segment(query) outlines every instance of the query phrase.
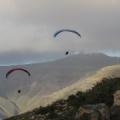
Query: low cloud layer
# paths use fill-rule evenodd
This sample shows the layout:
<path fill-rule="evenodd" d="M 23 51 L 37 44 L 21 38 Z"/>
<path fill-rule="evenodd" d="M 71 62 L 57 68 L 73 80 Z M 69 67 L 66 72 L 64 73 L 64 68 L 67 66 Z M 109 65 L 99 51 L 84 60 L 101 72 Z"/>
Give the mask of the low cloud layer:
<path fill-rule="evenodd" d="M 120 0 L 105 0 L 107 1 L 101 0 L 63 0 L 59 1 L 53 0 L 48 1 L 48 0 L 5 0 L 0 2 L 0 40 L 1 44 L 0 45 L 0 54 L 6 53 L 6 52 L 10 53 L 14 51 L 19 53 L 21 52 L 30 53 L 38 53 L 42 54 L 47 52 L 54 53 L 62 51 L 62 52 L 67 50 L 74 51 L 97 52 L 107 52 L 112 51 L 112 53 L 119 53 L 120 49 L 119 45 L 120 41 L 119 39 L 120 33 L 120 18 L 119 14 L 120 8 Z M 54 39 L 53 35 L 56 31 L 63 28 L 72 29 L 77 31 L 81 34 L 81 38 L 70 33 L 63 33 Z"/>

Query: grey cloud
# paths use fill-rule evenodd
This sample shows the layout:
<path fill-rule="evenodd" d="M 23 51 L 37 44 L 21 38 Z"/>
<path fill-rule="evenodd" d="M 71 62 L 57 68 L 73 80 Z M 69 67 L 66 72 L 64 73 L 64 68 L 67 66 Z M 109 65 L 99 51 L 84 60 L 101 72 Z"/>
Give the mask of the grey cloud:
<path fill-rule="evenodd" d="M 91 52 L 108 51 L 112 50 L 113 51 L 120 51 L 119 45 L 120 41 L 119 39 L 120 31 L 120 18 L 119 14 L 120 8 L 120 1 L 118 0 L 91 0 L 63 0 L 59 1 L 53 0 L 15 0 L 0 1 L 0 23 L 1 27 L 0 32 L 1 36 L 0 37 L 0 52 L 22 51 L 23 52 L 32 51 L 37 53 L 52 52 L 58 52 L 66 50 L 76 51 L 76 50 L 80 51 L 83 50 L 86 52 Z M 61 34 L 58 39 L 53 38 L 54 32 L 62 28 L 67 28 L 76 30 L 81 33 L 82 38 L 80 39 L 70 34 Z"/>

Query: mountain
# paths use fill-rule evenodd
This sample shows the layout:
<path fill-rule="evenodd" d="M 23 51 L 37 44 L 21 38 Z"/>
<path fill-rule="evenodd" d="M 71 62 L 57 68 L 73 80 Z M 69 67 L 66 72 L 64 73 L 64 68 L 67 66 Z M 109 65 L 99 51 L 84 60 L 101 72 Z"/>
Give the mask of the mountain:
<path fill-rule="evenodd" d="M 63 98 L 61 99 L 65 99 L 72 94 L 74 94 L 79 91 L 83 91 L 83 92 L 87 91 L 87 90 L 92 88 L 93 87 L 104 78 L 109 78 L 109 77 L 111 78 L 120 77 L 120 65 L 114 65 L 110 66 L 104 67 L 99 70 L 95 72 L 90 75 L 88 75 L 82 78 L 73 84 L 59 91 L 52 94 L 51 95 L 51 99 L 54 98 L 59 99 Z M 56 99 L 52 100 L 55 101 L 55 100 Z M 54 96 L 56 97 L 53 97 Z"/>
<path fill-rule="evenodd" d="M 71 94 L 67 99 L 60 99 L 56 101 L 55 101 L 51 104 L 44 107 L 41 107 L 41 106 L 35 109 L 25 113 L 21 114 L 20 115 L 11 117 L 5 120 L 32 120 L 30 119 L 39 120 L 94 120 L 92 119 L 101 120 L 119 120 L 120 116 L 120 108 L 119 104 L 120 104 L 119 100 L 120 92 L 120 77 L 115 77 L 113 78 L 109 77 L 107 78 L 101 79 L 100 82 L 95 85 L 91 90 L 87 90 L 86 92 L 78 91 L 74 96 L 71 92 L 72 96 Z M 119 72 L 120 70 L 120 65 L 119 67 Z M 102 73 L 100 70 L 101 74 L 103 74 L 105 73 Z M 106 68 L 109 69 L 109 68 L 110 67 Z"/>
<path fill-rule="evenodd" d="M 3 118 L 22 113 L 27 111 L 33 109 L 39 105 L 46 105 L 56 99 L 60 97 L 62 94 L 58 97 L 55 95 L 57 91 L 63 90 L 64 88 L 67 89 L 66 87 L 71 86 L 77 82 L 82 80 L 88 76 L 94 73 L 98 70 L 106 66 L 115 65 L 120 64 L 120 58 L 116 57 L 110 57 L 100 53 L 98 54 L 82 54 L 69 56 L 65 57 L 65 58 L 50 62 L 35 64 L 26 65 L 14 66 L 1 66 L 0 69 L 1 74 L 0 75 L 0 104 L 1 109 L 0 110 L 0 116 Z M 26 74 L 20 71 L 17 71 L 9 75 L 10 76 L 6 79 L 5 77 L 7 72 L 11 69 L 16 67 L 20 67 L 26 69 L 31 73 L 30 77 Z M 20 88 L 21 92 L 19 95 L 17 92 Z"/>

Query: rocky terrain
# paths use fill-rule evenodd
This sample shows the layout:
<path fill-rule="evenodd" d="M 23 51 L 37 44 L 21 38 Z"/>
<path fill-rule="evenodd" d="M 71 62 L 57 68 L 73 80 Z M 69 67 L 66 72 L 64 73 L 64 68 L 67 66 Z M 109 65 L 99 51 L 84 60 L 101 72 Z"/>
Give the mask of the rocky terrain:
<path fill-rule="evenodd" d="M 7 120 L 120 120 L 120 114 L 119 116 L 120 110 L 120 78 L 103 78 L 101 82 L 97 83 L 92 89 L 85 92 L 78 91 L 75 95 L 72 95 L 70 96 L 66 99 L 61 99 L 54 102 L 52 104 L 45 107 L 41 107 L 41 106 L 33 110 L 23 114 L 6 119 Z"/>

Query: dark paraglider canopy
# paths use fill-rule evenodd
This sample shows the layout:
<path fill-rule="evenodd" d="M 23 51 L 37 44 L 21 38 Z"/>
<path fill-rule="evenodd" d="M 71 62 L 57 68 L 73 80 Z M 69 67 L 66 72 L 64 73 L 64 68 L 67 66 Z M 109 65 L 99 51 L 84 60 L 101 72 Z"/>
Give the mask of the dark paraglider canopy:
<path fill-rule="evenodd" d="M 54 33 L 54 37 L 55 37 L 62 32 L 71 32 L 75 34 L 81 38 L 81 37 L 80 33 L 74 30 L 68 29 L 60 29 L 62 30 L 58 30 L 58 31 Z M 70 53 L 68 51 L 64 54 L 68 55 Z"/>
<path fill-rule="evenodd" d="M 13 72 L 17 70 L 20 70 L 26 72 L 30 77 L 30 73 L 26 70 L 21 68 L 15 68 L 10 70 L 6 73 L 6 77 L 7 79 L 9 75 Z"/>
<path fill-rule="evenodd" d="M 54 33 L 54 37 L 56 37 L 59 33 L 64 32 L 71 32 L 79 36 L 80 37 L 81 37 L 80 33 L 77 32 L 77 31 L 69 29 L 62 29 Z"/>

